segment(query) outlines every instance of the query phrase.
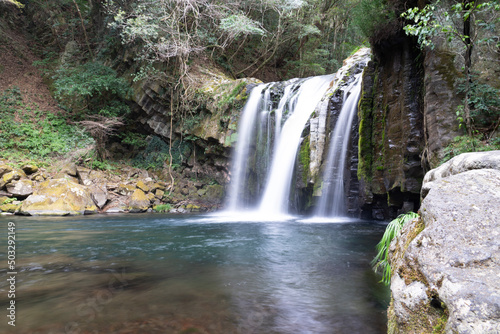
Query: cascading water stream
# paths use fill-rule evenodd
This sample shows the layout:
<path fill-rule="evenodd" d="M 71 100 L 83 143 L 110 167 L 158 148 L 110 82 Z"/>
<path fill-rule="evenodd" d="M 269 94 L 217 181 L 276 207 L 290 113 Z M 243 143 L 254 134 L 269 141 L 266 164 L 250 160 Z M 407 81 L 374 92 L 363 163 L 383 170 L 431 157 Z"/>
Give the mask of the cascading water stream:
<path fill-rule="evenodd" d="M 279 138 L 276 138 L 277 142 L 267 184 L 258 210 L 260 213 L 274 215 L 282 215 L 287 213 L 288 209 L 288 200 L 293 170 L 302 132 L 309 118 L 326 91 L 332 83 L 334 76 L 322 76 L 307 79 L 301 86 L 299 90 L 294 96 L 296 99 L 289 111 L 290 115 L 282 127 Z"/>
<path fill-rule="evenodd" d="M 357 110 L 357 106 L 361 90 L 361 74 L 357 74 L 352 84 L 344 90 L 344 102 L 330 139 L 330 143 L 326 166 L 323 175 L 323 180 L 322 195 L 317 206 L 316 215 L 322 217 L 331 217 L 346 216 L 346 211 L 345 194 L 344 179 L 346 159 L 351 132 L 352 123 Z"/>
<path fill-rule="evenodd" d="M 277 219 L 288 214 L 290 193 L 298 151 L 302 141 L 302 133 L 312 113 L 320 107 L 323 113 L 328 104 L 327 100 L 347 78 L 352 77 L 351 71 L 357 64 L 366 63 L 370 53 L 369 49 L 362 49 L 345 61 L 345 65 L 334 75 L 314 77 L 303 79 L 295 79 L 282 83 L 273 83 L 259 85 L 253 89 L 245 106 L 240 119 L 236 149 L 233 157 L 232 178 L 228 196 L 227 210 L 234 213 L 251 210 L 256 216 Z M 345 133 L 333 133 L 330 148 L 341 147 L 341 157 L 332 153 L 326 168 L 327 171 L 335 170 L 335 177 L 344 177 L 337 172 L 341 169 L 335 166 L 345 166 L 345 158 L 354 111 L 359 95 L 361 77 L 359 73 L 355 78 L 353 87 L 346 88 L 344 99 L 347 108 L 347 104 L 352 105 L 350 114 L 344 117 L 342 111 L 336 127 L 349 131 Z M 334 199 L 335 203 L 331 203 L 331 195 L 328 195 L 318 212 L 322 216 L 343 213 L 345 207 L 344 198 Z M 328 180 L 323 188 L 323 194 L 331 193 L 343 196 L 344 192 L 329 190 L 332 184 L 334 188 L 343 186 L 343 181 L 338 187 L 329 175 L 324 175 Z M 337 142 L 337 138 L 345 138 L 345 144 L 342 140 Z M 328 210 L 331 205 L 335 207 L 333 211 Z"/>
<path fill-rule="evenodd" d="M 241 210 L 242 202 L 239 192 L 245 189 L 246 173 L 246 163 L 252 142 L 253 134 L 255 131 L 254 120 L 263 102 L 261 96 L 263 91 L 268 85 L 259 85 L 252 90 L 243 110 L 239 126 L 238 139 L 233 159 L 232 178 L 229 191 L 228 204 L 228 209 L 231 211 Z"/>

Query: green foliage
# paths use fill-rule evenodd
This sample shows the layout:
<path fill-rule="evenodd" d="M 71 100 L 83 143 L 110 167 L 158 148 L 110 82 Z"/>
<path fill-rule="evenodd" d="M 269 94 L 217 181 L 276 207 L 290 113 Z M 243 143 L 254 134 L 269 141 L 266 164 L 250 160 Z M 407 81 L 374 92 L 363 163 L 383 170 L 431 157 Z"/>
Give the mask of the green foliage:
<path fill-rule="evenodd" d="M 52 113 L 47 113 L 38 109 L 34 109 L 24 104 L 19 88 L 14 87 L 10 89 L 0 92 L 0 145 L 3 150 L 20 153 L 20 154 L 38 158 L 45 158 L 50 156 L 68 153 L 76 149 L 85 147 L 93 144 L 93 140 L 80 129 L 73 125 L 69 124 L 62 118 Z"/>
<path fill-rule="evenodd" d="M 463 77 L 458 84 L 458 92 L 464 94 L 464 104 L 457 111 L 457 116 L 460 126 L 465 125 L 469 136 L 474 136 L 475 127 L 487 128 L 492 133 L 496 130 L 500 114 L 500 107 L 499 90 L 479 80 L 479 75 L 472 73 L 473 63 L 473 49 L 481 44 L 499 49 L 500 44 L 496 25 L 500 22 L 500 4 L 496 1 L 483 2 L 469 1 L 463 1 L 449 5 L 442 5 L 437 0 L 434 4 L 430 4 L 421 9 L 417 8 L 409 9 L 401 16 L 411 22 L 403 28 L 408 35 L 416 36 L 421 47 L 435 48 L 434 39 L 438 37 L 443 38 L 449 42 L 461 43 L 463 47 Z M 483 36 L 482 40 L 477 36 Z"/>
<path fill-rule="evenodd" d="M 473 136 L 471 137 L 466 135 L 464 136 L 459 136 L 455 137 L 453 141 L 443 150 L 444 156 L 441 162 L 441 164 L 460 154 L 470 152 L 478 152 L 496 150 L 500 150 L 500 137 L 496 137 L 489 140 L 480 140 L 478 136 Z"/>
<path fill-rule="evenodd" d="M 12 203 L 12 202 L 17 201 L 17 198 L 13 197 L 11 198 L 7 198 L 1 203 L 0 204 L 1 205 Z"/>
<path fill-rule="evenodd" d="M 172 208 L 172 205 L 168 203 L 166 204 L 162 204 L 153 206 L 153 211 L 161 213 L 169 212 Z"/>
<path fill-rule="evenodd" d="M 421 9 L 417 7 L 408 9 L 401 16 L 411 22 L 404 27 L 405 32 L 409 35 L 416 36 L 421 47 L 429 47 L 433 49 L 435 46 L 431 38 L 438 36 L 444 36 L 449 43 L 456 38 L 466 45 L 475 42 L 469 40 L 473 37 L 464 33 L 463 26 L 463 22 L 483 13 L 495 14 L 495 15 L 490 15 L 487 21 L 477 18 L 475 21 L 476 26 L 484 30 L 495 31 L 495 21 L 498 21 L 497 17 L 495 11 L 500 11 L 500 4 L 496 1 L 481 3 L 473 1 L 467 2 L 462 2 L 450 5 L 449 9 L 439 9 L 440 1 L 435 1 L 435 3 L 427 5 Z M 498 42 L 498 39 L 493 36 L 482 41 L 488 41 L 492 38 Z"/>
<path fill-rule="evenodd" d="M 420 217 L 417 213 L 412 212 L 408 212 L 408 213 L 400 215 L 389 223 L 380 242 L 376 245 L 377 254 L 373 260 L 372 259 L 372 264 L 374 271 L 382 273 L 382 281 L 385 285 L 389 285 L 391 280 L 391 269 L 390 265 L 388 261 L 388 256 L 390 244 L 393 239 L 398 235 L 405 224 L 411 220 Z"/>
<path fill-rule="evenodd" d="M 129 112 L 129 108 L 123 101 L 127 96 L 129 92 L 129 85 L 123 78 L 119 77 L 113 69 L 98 62 L 91 62 L 76 66 L 63 66 L 57 70 L 54 79 L 55 96 L 65 105 L 71 109 L 82 110 L 89 114 L 97 114 L 108 117 L 123 116 Z"/>
<path fill-rule="evenodd" d="M 149 141 L 145 149 L 136 156 L 133 160 L 133 165 L 140 168 L 151 169 L 160 169 L 167 165 L 170 159 L 170 148 L 168 144 L 164 142 L 161 138 L 157 136 L 153 136 Z M 178 149 L 179 151 L 179 142 L 174 142 L 172 145 L 172 154 L 173 160 L 172 164 L 175 166 L 179 166 L 182 160 L 179 156 Z"/>
<path fill-rule="evenodd" d="M 388 5 L 386 0 L 360 0 L 354 11 L 353 19 L 354 23 L 365 37 L 370 38 L 375 34 L 382 25 L 395 18 L 395 16 Z"/>
<path fill-rule="evenodd" d="M 219 24 L 219 28 L 224 32 L 233 38 L 252 34 L 259 35 L 263 35 L 266 33 L 262 28 L 260 23 L 249 18 L 245 15 L 241 13 L 237 13 L 221 19 Z"/>
<path fill-rule="evenodd" d="M 468 102 L 471 107 L 471 116 L 473 120 L 475 128 L 486 128 L 496 124 L 500 118 L 500 90 L 486 83 L 482 83 L 479 79 L 479 73 L 472 73 L 471 76 L 472 81 L 466 85 L 465 79 L 458 79 L 457 91 L 460 93 L 467 94 Z M 463 118 L 463 114 L 461 112 L 458 116 Z M 463 106 L 461 106 L 461 110 L 463 111 Z"/>
<path fill-rule="evenodd" d="M 122 139 L 122 143 L 128 145 L 132 146 L 137 149 L 145 148 L 148 144 L 147 139 L 146 141 L 146 136 L 141 134 L 129 131 L 125 132 L 124 132 L 119 135 Z"/>
<path fill-rule="evenodd" d="M 285 1 L 265 0 L 254 3 L 246 1 L 238 1 L 229 3 L 212 0 L 201 1 L 145 0 L 130 2 L 126 5 L 108 0 L 105 5 L 113 19 L 109 26 L 120 34 L 123 45 L 138 46 L 137 59 L 146 60 L 150 64 L 175 59 L 173 63 L 178 67 L 177 76 L 183 77 L 186 73 L 187 65 L 192 56 L 209 49 L 211 57 L 236 76 L 250 76 L 262 69 L 272 67 L 279 68 L 288 77 L 297 75 L 304 76 L 334 72 L 351 51 L 360 44 L 360 35 L 351 23 L 350 14 L 357 1 L 289 0 Z M 143 78 L 153 75 L 154 66 L 143 67 L 138 77 Z M 174 82 L 179 78 L 168 78 Z"/>
<path fill-rule="evenodd" d="M 89 168 L 94 169 L 106 171 L 111 171 L 116 169 L 109 161 L 105 160 L 94 159 L 90 161 Z"/>
<path fill-rule="evenodd" d="M 54 52 L 53 51 L 49 51 L 47 52 L 43 52 L 43 56 L 42 60 L 33 61 L 32 65 L 38 67 L 44 76 L 49 76 L 51 75 L 53 71 L 52 69 L 56 66 L 57 60 L 58 55 Z"/>

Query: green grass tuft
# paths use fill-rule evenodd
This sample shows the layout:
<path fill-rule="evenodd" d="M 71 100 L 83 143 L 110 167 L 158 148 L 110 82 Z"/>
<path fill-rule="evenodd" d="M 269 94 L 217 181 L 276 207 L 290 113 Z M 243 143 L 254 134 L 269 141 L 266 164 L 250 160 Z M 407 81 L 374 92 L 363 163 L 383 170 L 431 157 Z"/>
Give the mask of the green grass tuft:
<path fill-rule="evenodd" d="M 408 213 L 400 215 L 389 223 L 380 242 L 376 245 L 377 254 L 371 263 L 375 272 L 378 272 L 382 274 L 382 281 L 385 285 L 389 285 L 391 280 L 391 268 L 388 259 L 389 248 L 390 244 L 394 237 L 398 235 L 405 224 L 411 220 L 420 216 L 416 213 L 412 212 L 408 212 Z"/>

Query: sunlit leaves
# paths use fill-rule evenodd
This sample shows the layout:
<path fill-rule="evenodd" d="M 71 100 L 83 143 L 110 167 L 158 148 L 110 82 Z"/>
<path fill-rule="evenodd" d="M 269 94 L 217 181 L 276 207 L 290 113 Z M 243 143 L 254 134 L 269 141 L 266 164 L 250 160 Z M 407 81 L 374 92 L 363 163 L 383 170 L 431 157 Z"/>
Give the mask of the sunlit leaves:
<path fill-rule="evenodd" d="M 389 285 L 391 280 L 391 269 L 390 265 L 388 261 L 389 249 L 391 243 L 394 238 L 399 235 L 400 232 L 405 224 L 414 219 L 419 217 L 418 213 L 409 212 L 401 215 L 389 223 L 380 242 L 376 245 L 377 254 L 372 263 L 373 269 L 377 272 L 382 273 L 382 281 L 385 285 Z"/>
<path fill-rule="evenodd" d="M 228 34 L 232 38 L 236 38 L 242 35 L 248 35 L 252 34 L 259 35 L 264 35 L 266 31 L 262 28 L 261 24 L 240 13 L 231 15 L 220 20 L 219 28 L 224 32 Z"/>

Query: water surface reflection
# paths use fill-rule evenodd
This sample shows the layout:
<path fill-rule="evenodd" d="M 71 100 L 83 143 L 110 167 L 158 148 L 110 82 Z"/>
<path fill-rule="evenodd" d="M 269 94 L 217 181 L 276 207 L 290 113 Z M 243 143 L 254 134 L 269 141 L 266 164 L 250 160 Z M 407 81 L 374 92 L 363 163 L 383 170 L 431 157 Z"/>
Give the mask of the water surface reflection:
<path fill-rule="evenodd" d="M 0 221 L 6 241 L 6 221 L 14 221 L 17 226 L 17 290 L 16 297 L 17 315 L 15 331 L 4 320 L 0 325 L 1 333 L 271 333 L 385 333 L 387 289 L 379 285 L 368 264 L 374 255 L 374 246 L 380 238 L 385 226 L 377 223 L 353 221 L 341 223 L 309 222 L 291 217 L 285 221 L 266 222 L 254 220 L 250 222 L 234 222 L 215 216 L 130 215 L 70 217 L 64 218 L 2 217 Z M 0 301 L 7 306 L 7 284 L 4 280 L 0 285 Z M 1 260 L 6 264 L 6 247 L 0 250 Z"/>

